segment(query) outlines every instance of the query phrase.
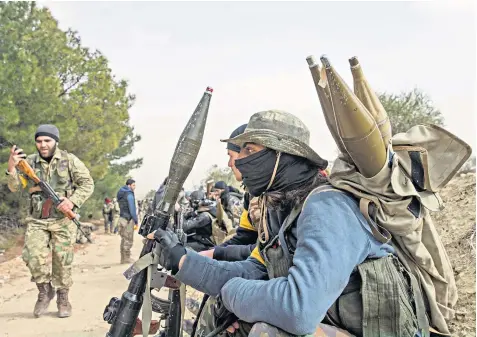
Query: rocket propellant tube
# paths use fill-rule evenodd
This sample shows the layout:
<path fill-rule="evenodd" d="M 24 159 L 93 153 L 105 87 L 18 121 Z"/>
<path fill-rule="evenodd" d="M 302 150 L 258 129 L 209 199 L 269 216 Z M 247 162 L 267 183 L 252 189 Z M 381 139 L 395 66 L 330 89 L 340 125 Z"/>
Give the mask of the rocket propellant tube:
<path fill-rule="evenodd" d="M 378 126 L 374 118 L 360 100 L 351 90 L 334 68 L 326 56 L 322 56 L 321 61 L 326 71 L 326 76 L 330 89 L 330 93 L 336 119 L 338 133 L 344 144 L 353 162 L 361 174 L 365 177 L 369 178 L 374 176 L 381 170 L 385 163 L 387 154 Z"/>
<path fill-rule="evenodd" d="M 330 90 L 326 80 L 326 74 L 325 72 L 316 61 L 314 56 L 312 54 L 306 58 L 318 96 L 322 109 L 325 121 L 332 136 L 341 153 L 346 157 L 344 158 L 349 158 L 349 155 L 338 132 L 335 115 L 332 103 L 331 98 Z"/>
<path fill-rule="evenodd" d="M 378 97 L 371 87 L 368 81 L 364 75 L 363 70 L 356 56 L 349 59 L 349 61 L 353 78 L 354 90 L 355 95 L 357 96 L 374 118 L 380 131 L 385 147 L 387 148 L 389 141 L 392 136 L 392 130 L 390 121 L 388 115 Z"/>
<path fill-rule="evenodd" d="M 174 207 L 180 191 L 192 168 L 198 155 L 202 141 L 205 127 L 212 93 L 213 89 L 208 86 L 200 101 L 180 137 L 171 161 L 168 179 L 163 196 L 158 202 L 157 206 L 154 212 L 155 221 L 150 231 L 151 232 L 159 228 L 166 229 L 170 217 L 174 211 Z M 133 276 L 128 287 L 127 291 L 123 293 L 118 311 L 116 317 L 109 330 L 106 337 L 130 337 L 134 329 L 143 301 L 143 295 L 146 289 L 147 273 L 147 267 Z M 155 243 L 155 240 L 147 240 L 141 252 L 140 257 L 144 256 L 152 251 Z"/>

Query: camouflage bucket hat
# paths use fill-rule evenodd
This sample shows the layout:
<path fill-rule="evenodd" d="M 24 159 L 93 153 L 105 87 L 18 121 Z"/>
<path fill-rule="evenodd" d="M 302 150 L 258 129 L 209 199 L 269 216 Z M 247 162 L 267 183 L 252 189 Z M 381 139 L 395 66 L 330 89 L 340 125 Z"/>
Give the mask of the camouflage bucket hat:
<path fill-rule="evenodd" d="M 269 110 L 256 113 L 252 115 L 244 132 L 233 138 L 221 140 L 223 142 L 228 142 L 242 147 L 246 143 L 254 143 L 259 144 L 271 149 L 282 152 L 306 158 L 314 163 L 319 167 L 323 169 L 328 166 L 328 162 L 320 157 L 309 145 L 310 134 L 308 129 L 302 121 L 292 114 L 279 110 Z"/>

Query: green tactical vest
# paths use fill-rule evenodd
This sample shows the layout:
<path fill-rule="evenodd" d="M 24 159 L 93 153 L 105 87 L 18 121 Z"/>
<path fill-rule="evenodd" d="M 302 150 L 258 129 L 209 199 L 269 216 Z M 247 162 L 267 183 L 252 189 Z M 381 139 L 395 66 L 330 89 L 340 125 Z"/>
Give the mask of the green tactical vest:
<path fill-rule="evenodd" d="M 38 153 L 28 158 L 29 162 L 35 173 L 41 180 L 48 182 L 54 191 L 61 197 L 70 197 L 74 191 L 73 181 L 71 175 L 71 163 L 67 152 L 59 149 L 60 158 L 52 158 L 51 162 L 46 167 L 46 171 Z M 63 218 L 64 214 L 57 210 L 54 205 L 51 206 L 49 216 L 45 217 L 42 216 L 42 208 L 47 200 L 47 196 L 42 191 L 38 191 L 38 186 L 36 183 L 30 191 L 30 216 L 37 219 L 54 218 Z M 76 207 L 72 210 L 75 211 Z"/>
<path fill-rule="evenodd" d="M 416 279 L 412 274 L 408 273 L 396 257 L 389 256 L 378 259 L 368 259 L 356 267 L 350 277 L 349 283 L 335 302 L 328 310 L 323 322 L 347 331 L 358 337 L 414 337 L 419 328 L 423 330 L 422 336 L 429 336 L 429 326 L 421 291 Z M 260 254 L 265 262 L 269 278 L 286 277 L 289 269 L 293 264 L 293 256 L 289 251 L 286 242 L 286 238 L 293 223 L 299 216 L 304 204 L 293 209 L 280 228 L 280 233 L 272 239 L 261 249 Z M 309 195 L 331 190 L 344 193 L 328 185 L 323 185 L 314 190 Z M 280 245 L 275 244 L 280 240 Z"/>

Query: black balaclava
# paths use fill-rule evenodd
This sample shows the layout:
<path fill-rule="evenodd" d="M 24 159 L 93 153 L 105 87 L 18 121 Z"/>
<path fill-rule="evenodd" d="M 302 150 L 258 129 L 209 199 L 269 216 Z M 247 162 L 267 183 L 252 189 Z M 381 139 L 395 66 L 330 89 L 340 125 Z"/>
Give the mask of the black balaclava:
<path fill-rule="evenodd" d="M 281 152 L 276 173 L 271 186 L 267 189 L 273 174 L 279 152 L 266 148 L 245 158 L 235 160 L 235 165 L 242 174 L 244 184 L 248 189 L 249 193 L 254 197 L 258 197 L 267 191 L 287 191 L 299 188 L 310 181 L 310 179 L 318 173 L 318 166 L 305 158 Z"/>

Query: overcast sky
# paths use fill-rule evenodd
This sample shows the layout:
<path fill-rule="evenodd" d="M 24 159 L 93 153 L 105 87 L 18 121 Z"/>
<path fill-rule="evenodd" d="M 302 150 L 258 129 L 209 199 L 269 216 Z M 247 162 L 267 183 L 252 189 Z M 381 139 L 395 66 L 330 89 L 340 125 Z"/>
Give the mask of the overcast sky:
<path fill-rule="evenodd" d="M 273 108 L 285 110 L 295 114 L 307 124 L 311 133 L 311 146 L 324 157 L 333 159 L 336 147 L 325 125 L 318 99 L 305 58 L 309 55 L 327 54 L 342 76 L 352 85 L 348 57 L 358 56 L 368 79 L 375 90 L 396 93 L 418 87 L 428 93 L 444 115 L 447 128 L 475 147 L 475 127 L 474 110 L 476 43 L 473 0 L 427 2 L 40 2 L 49 7 L 63 29 L 71 27 L 80 33 L 84 45 L 98 49 L 108 58 L 114 73 L 130 82 L 130 91 L 137 95 L 137 102 L 130 112 L 131 122 L 143 140 L 136 145 L 133 156 L 144 157 L 144 166 L 132 173 L 137 182 L 137 194 L 140 199 L 149 189 L 156 189 L 167 174 L 172 154 L 179 136 L 207 86 L 214 88 L 205 134 L 199 156 L 186 184 L 187 189 L 199 183 L 211 165 L 227 166 L 225 144 L 219 142 L 256 112 Z"/>

